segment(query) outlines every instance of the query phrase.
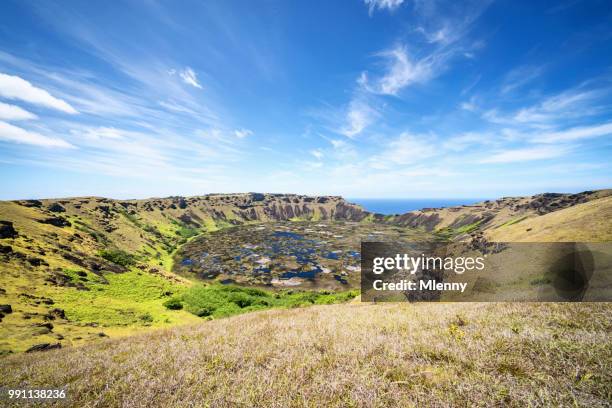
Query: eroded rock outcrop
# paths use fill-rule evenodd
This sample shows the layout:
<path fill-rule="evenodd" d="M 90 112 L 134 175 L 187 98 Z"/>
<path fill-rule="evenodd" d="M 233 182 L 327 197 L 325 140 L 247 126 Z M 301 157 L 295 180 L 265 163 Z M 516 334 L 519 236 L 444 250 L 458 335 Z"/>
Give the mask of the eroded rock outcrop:
<path fill-rule="evenodd" d="M 0 221 L 0 239 L 15 238 L 19 235 L 18 234 L 13 225 L 13 222 L 7 221 Z"/>

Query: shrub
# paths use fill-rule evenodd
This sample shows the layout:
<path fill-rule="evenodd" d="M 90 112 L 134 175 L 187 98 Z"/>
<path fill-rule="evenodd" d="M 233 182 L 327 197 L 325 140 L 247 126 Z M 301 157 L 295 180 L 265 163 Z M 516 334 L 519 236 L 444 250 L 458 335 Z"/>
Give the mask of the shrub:
<path fill-rule="evenodd" d="M 151 314 L 147 312 L 139 316 L 139 319 L 144 322 L 149 323 L 153 322 L 153 318 Z"/>
<path fill-rule="evenodd" d="M 205 307 L 198 309 L 198 310 L 195 314 L 200 317 L 205 317 L 210 316 L 214 313 L 215 309 L 211 307 Z"/>
<path fill-rule="evenodd" d="M 134 265 L 136 262 L 136 257 L 128 252 L 118 249 L 106 249 L 99 252 L 99 255 L 103 258 L 109 261 L 122 266 L 127 267 Z"/>
<path fill-rule="evenodd" d="M 193 286 L 181 295 L 180 302 L 186 311 L 202 317 L 224 317 L 251 311 L 260 310 L 274 307 L 289 308 L 307 306 L 314 304 L 327 304 L 343 302 L 351 299 L 360 293 L 356 290 L 337 293 L 327 291 L 296 291 L 290 290 L 274 292 L 258 288 L 244 287 L 233 285 L 218 285 L 214 284 L 209 286 L 199 285 Z"/>
<path fill-rule="evenodd" d="M 174 310 L 179 310 L 183 308 L 183 305 L 180 300 L 176 298 L 172 298 L 163 303 L 163 304 L 167 309 Z"/>

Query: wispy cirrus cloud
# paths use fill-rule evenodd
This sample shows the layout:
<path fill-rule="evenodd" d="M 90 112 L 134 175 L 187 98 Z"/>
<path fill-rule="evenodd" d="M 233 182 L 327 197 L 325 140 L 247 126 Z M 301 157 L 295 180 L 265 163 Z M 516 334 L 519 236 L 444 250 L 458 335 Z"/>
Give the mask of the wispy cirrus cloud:
<path fill-rule="evenodd" d="M 438 73 L 444 59 L 443 54 L 433 54 L 421 59 L 414 59 L 409 56 L 406 46 L 402 45 L 398 45 L 390 49 L 382 52 L 378 54 L 386 60 L 387 70 L 381 77 L 369 80 L 366 73 L 361 78 L 361 83 L 366 89 L 372 92 L 387 95 L 397 95 L 399 91 L 411 85 L 426 82 Z"/>
<path fill-rule="evenodd" d="M 355 99 L 350 102 L 346 115 L 345 124 L 340 128 L 339 132 L 345 136 L 352 138 L 359 134 L 375 120 L 379 113 L 372 107 L 370 105 L 367 100 L 361 99 Z"/>
<path fill-rule="evenodd" d="M 560 143 L 577 141 L 599 137 L 612 135 L 612 122 L 603 124 L 579 127 L 576 127 L 560 131 L 548 132 L 537 135 L 534 140 L 540 143 Z"/>
<path fill-rule="evenodd" d="M 428 5 L 418 2 L 414 4 L 414 14 L 419 23 L 414 32 L 426 39 L 426 44 L 420 46 L 418 41 L 408 41 L 403 38 L 398 39 L 393 46 L 374 54 L 384 69 L 379 69 L 375 66 L 362 72 L 356 81 L 357 85 L 347 111 L 343 126 L 339 127 L 339 133 L 349 137 L 355 137 L 375 123 L 380 116 L 377 106 L 385 105 L 368 96 L 401 96 L 404 91 L 412 86 L 423 85 L 438 77 L 449 68 L 451 60 L 457 57 L 469 55 L 473 58 L 473 50 L 483 46 L 481 42 L 465 42 L 471 27 L 488 5 L 488 0 L 458 6 L 453 8 L 442 8 L 432 3 Z M 397 8 L 402 2 L 366 1 L 371 11 L 378 8 Z"/>
<path fill-rule="evenodd" d="M 0 140 L 12 142 L 20 144 L 36 145 L 37 146 L 53 148 L 74 148 L 73 145 L 62 139 L 46 136 L 39 133 L 27 130 L 2 121 L 0 121 Z"/>
<path fill-rule="evenodd" d="M 187 84 L 197 88 L 202 89 L 202 87 L 198 80 L 197 75 L 197 74 L 192 68 L 188 67 L 185 68 L 179 72 L 179 74 L 183 81 Z"/>
<path fill-rule="evenodd" d="M 510 163 L 557 158 L 566 154 L 572 149 L 567 146 L 534 146 L 532 147 L 528 147 L 499 151 L 481 160 L 480 163 Z"/>
<path fill-rule="evenodd" d="M 545 70 L 545 66 L 523 65 L 511 70 L 504 78 L 501 88 L 501 93 L 506 94 L 520 88 L 541 76 Z"/>
<path fill-rule="evenodd" d="M 71 133 L 84 138 L 92 140 L 109 139 L 120 139 L 124 138 L 124 131 L 113 127 L 102 127 L 88 127 L 80 129 L 72 129 Z"/>
<path fill-rule="evenodd" d="M 37 119 L 37 115 L 25 110 L 18 106 L 13 105 L 0 102 L 0 119 L 12 121 L 16 121 Z"/>
<path fill-rule="evenodd" d="M 388 9 L 386 10 L 392 11 L 398 8 L 403 4 L 404 0 L 364 0 L 364 2 L 368 7 L 369 13 L 371 16 L 376 9 L 381 10 Z"/>
<path fill-rule="evenodd" d="M 19 100 L 33 104 L 38 105 L 57 110 L 70 114 L 78 114 L 77 110 L 65 101 L 55 97 L 45 90 L 35 86 L 22 78 L 17 76 L 0 73 L 0 97 L 15 100 Z"/>
<path fill-rule="evenodd" d="M 196 114 L 193 110 L 189 108 L 172 101 L 159 101 L 158 104 L 162 107 L 166 109 L 174 112 L 178 112 L 192 114 Z"/>
<path fill-rule="evenodd" d="M 310 154 L 316 158 L 316 159 L 320 160 L 323 158 L 324 154 L 322 150 L 320 149 L 315 149 L 310 151 Z"/>
<path fill-rule="evenodd" d="M 516 126 L 524 126 L 538 128 L 550 127 L 573 119 L 580 120 L 602 113 L 611 108 L 605 104 L 598 104 L 598 100 L 610 93 L 610 88 L 602 88 L 586 89 L 581 85 L 552 95 L 546 96 L 540 101 L 530 106 L 516 108 L 507 112 L 497 108 L 486 110 L 482 113 L 482 118 L 492 123 Z"/>
<path fill-rule="evenodd" d="M 416 135 L 409 132 L 403 132 L 397 137 L 392 139 L 385 144 L 382 151 L 370 158 L 369 163 L 371 167 L 378 169 L 398 168 L 398 166 L 412 165 L 423 161 L 440 154 L 440 149 L 436 147 L 435 138 L 431 135 Z"/>
<path fill-rule="evenodd" d="M 422 34 L 428 43 L 433 43 L 431 44 L 439 43 L 444 44 L 452 41 L 453 37 L 452 36 L 452 32 L 449 27 L 444 26 L 432 32 L 427 31 L 422 27 L 417 27 L 416 31 Z"/>
<path fill-rule="evenodd" d="M 254 134 L 253 133 L 251 130 L 243 128 L 239 129 L 234 130 L 234 134 L 237 138 L 242 139 L 250 136 Z"/>

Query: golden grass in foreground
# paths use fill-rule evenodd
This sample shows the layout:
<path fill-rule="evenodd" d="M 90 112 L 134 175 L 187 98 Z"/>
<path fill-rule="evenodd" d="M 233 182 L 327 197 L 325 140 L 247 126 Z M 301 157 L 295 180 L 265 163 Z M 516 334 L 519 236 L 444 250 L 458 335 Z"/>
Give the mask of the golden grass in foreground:
<path fill-rule="evenodd" d="M 76 407 L 99 406 L 149 407 L 160 406 L 267 406 L 271 407 L 304 406 L 314 407 L 329 406 L 488 406 L 497 405 L 524 406 L 606 406 L 612 398 L 612 330 L 611 304 L 381 304 L 375 305 L 354 303 L 289 310 L 274 310 L 207 322 L 194 326 L 174 328 L 123 339 L 113 339 L 82 347 L 40 353 L 9 356 L 1 360 L 0 378 L 4 387 L 67 387 L 69 398 L 64 404 Z"/>

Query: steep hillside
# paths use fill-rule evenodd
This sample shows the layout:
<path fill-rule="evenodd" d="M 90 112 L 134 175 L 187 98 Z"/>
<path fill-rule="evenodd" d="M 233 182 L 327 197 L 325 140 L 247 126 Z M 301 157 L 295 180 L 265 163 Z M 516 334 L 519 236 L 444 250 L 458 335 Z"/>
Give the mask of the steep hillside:
<path fill-rule="evenodd" d="M 612 392 L 612 323 L 609 304 L 482 304 L 361 304 L 357 303 L 255 313 L 121 339 L 113 339 L 82 347 L 4 357 L 0 366 L 2 385 L 9 388 L 45 387 L 66 389 L 67 397 L 62 406 L 136 407 L 233 406 L 310 407 L 513 406 L 608 406 Z"/>
<path fill-rule="evenodd" d="M 612 195 L 612 190 L 587 191 L 575 194 L 566 194 L 548 193 L 525 197 L 506 197 L 493 201 L 489 200 L 471 205 L 467 205 L 444 208 L 428 208 L 399 215 L 384 218 L 385 222 L 397 225 L 415 228 L 421 228 L 427 231 L 435 231 L 453 238 L 464 238 L 471 232 L 488 230 L 517 223 L 529 218 L 534 218 L 592 201 L 601 199 Z"/>
<path fill-rule="evenodd" d="M 601 242 L 612 241 L 612 197 L 608 196 L 597 200 L 593 200 L 541 216 L 528 218 L 512 223 L 507 223 L 487 230 L 486 235 L 490 241 L 509 242 L 560 242 L 564 241 L 589 242 Z"/>

